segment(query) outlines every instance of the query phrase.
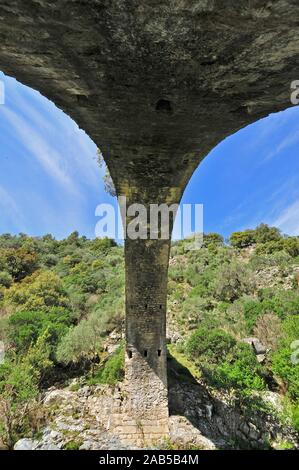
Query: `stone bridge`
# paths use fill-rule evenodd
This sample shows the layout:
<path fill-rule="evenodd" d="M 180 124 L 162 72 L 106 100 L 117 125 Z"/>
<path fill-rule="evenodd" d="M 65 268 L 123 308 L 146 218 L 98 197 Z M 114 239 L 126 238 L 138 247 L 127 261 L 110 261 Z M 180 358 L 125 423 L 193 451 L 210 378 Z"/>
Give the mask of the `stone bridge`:
<path fill-rule="evenodd" d="M 126 196 L 129 203 L 178 203 L 192 174 L 201 161 L 216 144 L 241 128 L 271 113 L 290 107 L 290 83 L 299 78 L 299 0 L 10 0 L 0 0 L 0 70 L 39 91 L 75 120 L 101 149 L 114 181 L 117 193 Z M 152 440 L 167 436 L 168 424 L 166 353 L 165 339 L 167 274 L 170 242 L 166 240 L 127 240 L 125 244 L 126 274 L 126 330 L 127 344 L 126 373 L 127 407 L 126 434 Z"/>

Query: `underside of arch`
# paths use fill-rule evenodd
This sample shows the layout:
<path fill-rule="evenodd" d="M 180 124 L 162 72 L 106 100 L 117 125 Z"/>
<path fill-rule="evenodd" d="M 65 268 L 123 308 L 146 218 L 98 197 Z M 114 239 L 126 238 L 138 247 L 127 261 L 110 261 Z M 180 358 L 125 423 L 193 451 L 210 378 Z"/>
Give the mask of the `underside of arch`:
<path fill-rule="evenodd" d="M 135 0 L 27 0 L 3 0 L 0 5 L 0 70 L 42 93 L 76 121 L 101 149 L 112 175 L 118 194 L 126 195 L 129 202 L 146 203 L 179 202 L 185 187 L 196 167 L 212 148 L 227 136 L 262 117 L 290 106 L 290 83 L 299 78 L 299 6 L 297 1 L 233 0 L 154 0 L 150 2 Z M 167 393 L 165 335 L 166 286 L 169 243 L 128 241 L 126 245 L 127 382 L 132 404 L 132 435 L 151 438 L 167 435 Z M 139 423 L 147 416 L 148 421 Z"/>

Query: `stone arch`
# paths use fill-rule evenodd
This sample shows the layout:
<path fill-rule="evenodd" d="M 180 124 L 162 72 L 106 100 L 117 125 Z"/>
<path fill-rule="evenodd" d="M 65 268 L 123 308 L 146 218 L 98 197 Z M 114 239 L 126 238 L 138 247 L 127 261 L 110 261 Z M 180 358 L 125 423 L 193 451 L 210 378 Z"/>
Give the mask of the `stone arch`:
<path fill-rule="evenodd" d="M 113 0 L 57 0 L 1 1 L 0 10 L 0 70 L 42 93 L 76 121 L 101 149 L 110 170 L 118 194 L 126 195 L 129 203 L 178 203 L 193 172 L 200 162 L 217 143 L 241 128 L 273 112 L 290 107 L 290 83 L 299 78 L 299 4 L 293 0 L 268 1 L 264 0 L 214 1 L 196 0 L 163 0 L 148 2 Z M 132 427 L 131 434 L 137 439 L 163 437 L 167 432 L 167 393 L 165 341 L 166 317 L 166 297 L 169 241 L 127 241 L 125 246 L 126 268 L 126 315 L 127 345 L 133 356 L 127 364 L 127 389 L 133 401 L 128 411 L 139 424 Z M 150 348 L 163 351 L 160 357 L 156 354 L 144 360 L 142 355 L 145 334 Z M 140 418 L 143 428 L 140 432 Z M 142 307 L 146 303 L 146 313 Z"/>

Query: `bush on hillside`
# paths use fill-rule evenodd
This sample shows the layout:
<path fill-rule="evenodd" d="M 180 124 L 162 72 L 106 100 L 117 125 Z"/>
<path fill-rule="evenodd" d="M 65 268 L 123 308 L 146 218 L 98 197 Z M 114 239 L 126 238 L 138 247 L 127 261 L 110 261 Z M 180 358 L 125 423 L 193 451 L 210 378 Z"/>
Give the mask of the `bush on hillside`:
<path fill-rule="evenodd" d="M 270 227 L 266 224 L 261 224 L 255 229 L 250 229 L 243 231 L 236 232 L 232 233 L 229 239 L 230 243 L 234 248 L 238 248 L 240 249 L 248 247 L 257 243 L 264 244 L 264 243 L 276 241 L 281 239 L 281 235 L 279 230 L 274 227 Z"/>
<path fill-rule="evenodd" d="M 235 262 L 221 266 L 215 274 L 215 278 L 213 284 L 213 291 L 216 298 L 221 301 L 233 302 L 245 294 L 249 294 L 253 291 L 254 287 L 254 282 L 252 277 L 250 273 L 243 264 Z"/>
<path fill-rule="evenodd" d="M 212 380 L 216 386 L 226 389 L 234 389 L 242 396 L 248 396 L 255 390 L 260 391 L 265 389 L 266 387 L 264 380 L 262 376 L 263 371 L 252 350 L 251 346 L 244 344 L 237 344 L 231 352 L 231 358 L 226 358 L 224 357 L 222 362 L 218 364 L 211 374 Z"/>
<path fill-rule="evenodd" d="M 236 342 L 232 336 L 220 329 L 210 329 L 207 327 L 200 327 L 192 333 L 185 345 L 185 352 L 187 356 L 195 360 L 203 359 L 208 362 L 216 363 L 222 360 L 229 352 L 236 343 Z"/>
<path fill-rule="evenodd" d="M 40 409 L 40 404 L 38 400 L 40 382 L 46 370 L 50 368 L 52 364 L 49 358 L 50 351 L 47 345 L 47 331 L 37 340 L 36 344 L 31 346 L 26 354 L 22 356 L 10 355 L 0 367 L 0 436 L 2 441 L 11 449 L 17 440 L 25 435 L 29 436 L 36 432 L 39 424 Z"/>
<path fill-rule="evenodd" d="M 18 310 L 29 311 L 47 309 L 53 307 L 66 307 L 68 303 L 67 295 L 62 282 L 58 275 L 51 271 L 38 271 L 27 277 L 17 284 L 15 284 L 7 290 L 5 297 L 5 302 Z"/>
<path fill-rule="evenodd" d="M 274 372 L 282 382 L 288 394 L 292 399 L 297 400 L 299 399 L 299 345 L 298 341 L 299 337 L 299 315 L 291 315 L 284 320 L 282 326 L 283 337 L 276 352 L 272 355 L 272 367 Z"/>
<path fill-rule="evenodd" d="M 93 378 L 88 382 L 92 384 L 100 383 L 113 385 L 123 380 L 125 371 L 125 349 L 123 345 L 120 345 L 117 349 L 108 359 L 100 369 L 95 373 Z"/>
<path fill-rule="evenodd" d="M 99 357 L 102 347 L 103 338 L 102 340 L 103 331 L 105 331 L 105 321 L 98 315 L 94 314 L 86 319 L 84 319 L 77 325 L 69 329 L 66 335 L 61 340 L 57 348 L 56 357 L 58 361 L 64 364 L 77 363 L 83 360 L 93 362 Z"/>
<path fill-rule="evenodd" d="M 17 353 L 24 353 L 28 350 L 32 343 L 35 343 L 39 337 L 46 331 L 48 332 L 48 342 L 51 346 L 51 350 L 53 351 L 62 337 L 67 333 L 69 327 L 72 323 L 72 317 L 70 312 L 65 309 L 53 307 L 45 312 L 41 311 L 22 311 L 13 313 L 8 320 L 8 338 L 11 344 L 15 349 Z"/>

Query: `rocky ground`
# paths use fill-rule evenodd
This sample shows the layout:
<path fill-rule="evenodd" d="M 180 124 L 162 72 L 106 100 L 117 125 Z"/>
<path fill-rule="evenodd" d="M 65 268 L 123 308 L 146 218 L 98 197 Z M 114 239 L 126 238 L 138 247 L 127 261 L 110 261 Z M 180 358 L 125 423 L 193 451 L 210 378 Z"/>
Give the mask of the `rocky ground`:
<path fill-rule="evenodd" d="M 246 415 L 246 410 L 241 408 L 230 396 L 218 395 L 213 394 L 201 384 L 196 382 L 171 384 L 169 392 L 170 414 L 169 422 L 170 432 L 168 441 L 157 443 L 157 448 L 202 449 L 245 448 L 283 448 L 287 445 L 293 448 L 299 448 L 298 437 L 287 425 L 282 426 L 272 413 L 260 413 Z M 76 381 L 67 388 L 63 389 L 50 388 L 44 395 L 43 404 L 48 413 L 47 425 L 36 439 L 25 438 L 16 443 L 15 450 L 98 450 L 133 449 L 137 447 L 126 445 L 114 434 L 109 424 L 110 413 L 114 410 L 122 393 L 121 385 L 114 387 L 105 385 L 95 386 L 85 386 L 75 390 L 78 385 Z M 270 391 L 262 399 L 278 413 L 280 405 L 280 396 Z"/>

